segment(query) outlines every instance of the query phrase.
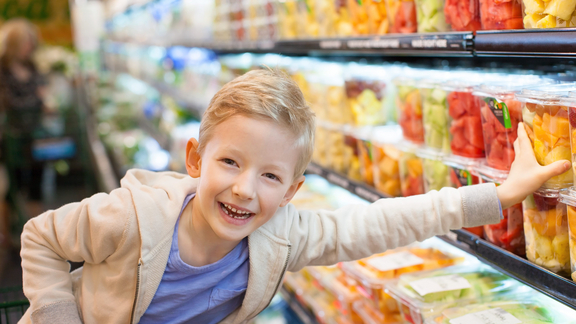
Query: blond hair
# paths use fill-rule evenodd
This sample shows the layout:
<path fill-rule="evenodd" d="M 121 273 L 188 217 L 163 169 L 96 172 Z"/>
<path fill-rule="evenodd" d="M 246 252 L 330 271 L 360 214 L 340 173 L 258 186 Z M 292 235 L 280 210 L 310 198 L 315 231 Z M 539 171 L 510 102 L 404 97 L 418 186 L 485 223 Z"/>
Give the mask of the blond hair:
<path fill-rule="evenodd" d="M 251 71 L 231 81 L 215 94 L 203 115 L 200 128 L 198 152 L 202 154 L 208 141 L 212 138 L 214 128 L 225 120 L 235 115 L 242 115 L 247 117 L 268 119 L 290 130 L 296 137 L 295 145 L 302 151 L 295 170 L 294 179 L 303 174 L 312 157 L 315 125 L 314 120 L 314 114 L 306 102 L 298 85 L 281 71 L 270 69 L 260 69 Z"/>
<path fill-rule="evenodd" d="M 7 67 L 15 61 L 20 54 L 19 52 L 25 41 L 29 41 L 32 46 L 32 52 L 38 47 L 38 37 L 37 28 L 31 23 L 24 19 L 18 18 L 7 21 L 0 27 L 0 64 L 5 67 Z M 30 56 L 25 63 L 32 64 Z"/>

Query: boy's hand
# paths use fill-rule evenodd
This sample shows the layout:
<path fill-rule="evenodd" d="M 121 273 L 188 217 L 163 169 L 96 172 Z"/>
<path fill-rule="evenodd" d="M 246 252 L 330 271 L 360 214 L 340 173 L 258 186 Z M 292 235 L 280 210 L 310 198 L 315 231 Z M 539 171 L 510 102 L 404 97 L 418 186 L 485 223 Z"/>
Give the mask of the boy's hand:
<path fill-rule="evenodd" d="M 548 179 L 566 172 L 571 166 L 571 162 L 566 160 L 560 160 L 546 166 L 541 166 L 536 160 L 531 142 L 527 134 L 523 123 L 519 123 L 518 130 L 518 137 L 514 143 L 515 159 L 512 165 L 507 179 L 501 186 L 497 187 L 497 193 L 503 209 L 507 208 L 522 201 L 529 195 L 540 188 Z"/>

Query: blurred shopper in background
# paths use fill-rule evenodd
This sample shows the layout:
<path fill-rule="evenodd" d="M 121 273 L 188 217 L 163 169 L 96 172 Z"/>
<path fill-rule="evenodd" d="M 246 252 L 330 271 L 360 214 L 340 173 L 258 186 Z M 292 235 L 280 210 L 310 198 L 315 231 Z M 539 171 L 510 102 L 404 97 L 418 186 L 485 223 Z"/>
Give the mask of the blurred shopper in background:
<path fill-rule="evenodd" d="M 44 79 L 37 70 L 32 60 L 32 56 L 38 45 L 38 39 L 36 27 L 25 19 L 14 19 L 3 24 L 0 29 L 0 115 L 4 115 L 3 121 L 0 122 L 0 129 L 2 141 L 2 151 L 1 158 L 7 169 L 10 181 L 10 194 L 17 192 L 22 192 L 28 201 L 40 201 L 41 195 L 42 164 L 34 162 L 32 155 L 32 146 L 35 134 L 40 130 L 44 106 L 43 98 L 46 91 Z M 30 212 L 33 216 L 37 209 L 41 210 L 41 205 L 32 203 Z"/>

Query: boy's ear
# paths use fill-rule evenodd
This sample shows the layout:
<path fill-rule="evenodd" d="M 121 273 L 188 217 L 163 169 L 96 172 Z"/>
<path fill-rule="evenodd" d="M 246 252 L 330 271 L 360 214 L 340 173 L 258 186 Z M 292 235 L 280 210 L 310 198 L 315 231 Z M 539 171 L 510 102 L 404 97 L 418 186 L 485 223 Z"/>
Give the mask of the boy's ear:
<path fill-rule="evenodd" d="M 301 176 L 295 180 L 294 181 L 286 193 L 279 207 L 283 207 L 287 205 L 292 199 L 299 189 L 300 189 L 304 182 L 305 178 L 304 176 Z"/>
<path fill-rule="evenodd" d="M 201 165 L 201 157 L 198 151 L 198 147 L 199 145 L 198 141 L 194 138 L 190 138 L 186 146 L 186 168 L 188 173 L 191 177 L 196 178 L 200 177 Z"/>

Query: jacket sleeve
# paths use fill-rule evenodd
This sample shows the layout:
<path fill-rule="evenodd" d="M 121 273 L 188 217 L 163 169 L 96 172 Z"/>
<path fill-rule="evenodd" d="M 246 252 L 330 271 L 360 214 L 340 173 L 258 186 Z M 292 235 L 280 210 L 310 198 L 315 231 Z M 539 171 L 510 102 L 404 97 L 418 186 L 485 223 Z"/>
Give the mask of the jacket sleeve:
<path fill-rule="evenodd" d="M 113 191 L 109 194 L 99 193 L 78 203 L 68 204 L 56 210 L 48 211 L 28 221 L 24 227 L 22 238 L 22 248 L 21 252 L 23 273 L 23 284 L 24 292 L 31 304 L 31 318 L 33 323 L 53 323 L 53 315 L 67 316 L 67 323 L 81 323 L 72 289 L 72 282 L 68 260 L 76 262 L 102 263 L 122 245 L 125 240 L 127 228 L 135 214 L 130 191 L 121 188 Z"/>
<path fill-rule="evenodd" d="M 422 195 L 405 198 L 381 199 L 367 206 L 359 205 L 348 206 L 334 211 L 299 211 L 298 216 L 293 218 L 289 234 L 293 250 L 288 270 L 296 271 L 307 265 L 328 265 L 344 261 L 356 260 L 397 247 L 404 246 L 416 241 L 422 241 L 433 236 L 446 234 L 450 230 L 496 223 L 501 219 L 500 205 L 494 184 L 483 184 L 456 189 L 448 188 Z"/>

